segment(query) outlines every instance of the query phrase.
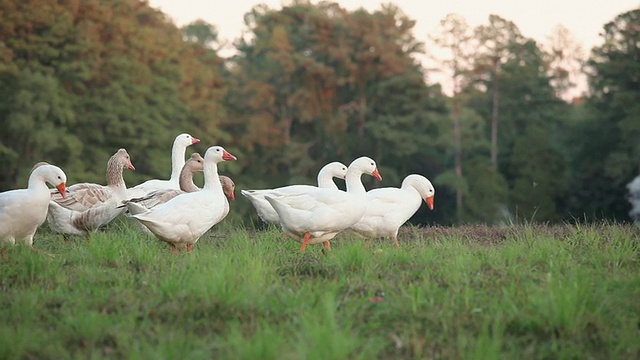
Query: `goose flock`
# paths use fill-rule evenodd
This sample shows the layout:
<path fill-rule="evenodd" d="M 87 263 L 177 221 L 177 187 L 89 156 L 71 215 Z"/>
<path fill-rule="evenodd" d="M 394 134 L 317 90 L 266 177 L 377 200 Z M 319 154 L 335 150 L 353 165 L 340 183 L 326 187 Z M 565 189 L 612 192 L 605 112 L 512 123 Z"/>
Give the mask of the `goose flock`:
<path fill-rule="evenodd" d="M 131 218 L 140 229 L 170 244 L 172 252 L 183 248 L 190 252 L 201 236 L 225 218 L 229 212 L 229 200 L 234 200 L 235 184 L 230 178 L 218 174 L 218 165 L 227 161 L 236 161 L 236 157 L 220 146 L 210 146 L 203 156 L 195 152 L 185 161 L 187 147 L 201 140 L 183 132 L 174 139 L 171 156 L 171 175 L 168 180 L 152 179 L 130 188 L 126 186 L 123 176 L 125 169 L 136 170 L 126 149 L 118 149 L 107 162 L 106 185 L 91 183 L 78 183 L 67 186 L 67 176 L 59 167 L 42 161 L 33 166 L 26 189 L 11 190 L 0 193 L 0 241 L 8 244 L 25 243 L 33 248 L 33 238 L 38 228 L 46 221 L 53 232 L 62 234 L 67 239 L 69 235 L 83 235 L 88 241 L 92 231 L 102 228 L 121 215 Z M 370 238 L 389 237 L 398 248 L 397 231 L 419 208 L 424 200 L 431 211 L 434 207 L 435 188 L 426 177 L 416 174 L 407 175 L 400 188 L 389 187 L 366 190 L 361 179 L 362 175 L 369 175 L 381 181 L 382 177 L 374 160 L 364 156 L 354 160 L 347 166 L 339 162 L 329 163 L 320 170 L 317 177 L 317 186 L 305 185 L 292 185 L 271 189 L 242 190 L 241 194 L 250 201 L 262 221 L 279 225 L 284 235 L 299 242 L 301 252 L 310 244 L 322 244 L 330 251 L 330 241 L 339 233 L 351 231 L 366 239 L 367 248 Z M 200 189 L 193 181 L 194 172 L 204 172 L 204 186 Z M 347 191 L 340 190 L 333 178 L 344 179 Z"/>

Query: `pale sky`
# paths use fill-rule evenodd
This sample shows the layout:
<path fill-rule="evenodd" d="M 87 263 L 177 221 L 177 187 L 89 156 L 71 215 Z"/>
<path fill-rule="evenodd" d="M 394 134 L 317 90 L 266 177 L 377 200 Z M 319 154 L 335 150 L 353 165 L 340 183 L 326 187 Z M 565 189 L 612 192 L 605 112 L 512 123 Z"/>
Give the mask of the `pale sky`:
<path fill-rule="evenodd" d="M 612 20 L 621 13 L 640 7 L 640 2 L 636 0 L 448 0 L 397 0 L 389 1 L 367 0 L 341 0 L 336 2 L 350 11 L 362 7 L 371 12 L 379 8 L 382 3 L 394 3 L 410 18 L 416 21 L 414 36 L 420 41 L 427 43 L 428 36 L 435 33 L 440 21 L 449 13 L 456 13 L 463 16 L 472 27 L 488 23 L 489 14 L 495 14 L 515 23 L 523 35 L 544 43 L 555 27 L 560 24 L 567 28 L 581 44 L 586 56 L 593 47 L 601 43 L 600 33 L 604 24 Z M 262 3 L 273 9 L 281 9 L 282 5 L 292 3 L 286 0 L 148 0 L 151 6 L 159 9 L 170 16 L 179 27 L 200 18 L 216 27 L 219 33 L 219 40 L 226 41 L 230 46 L 220 54 L 225 57 L 231 45 L 245 30 L 243 17 L 254 5 Z"/>
<path fill-rule="evenodd" d="M 447 0 L 443 1 L 405 0 L 384 1 L 370 0 L 341 0 L 336 2 L 348 10 L 354 10 L 360 7 L 372 11 L 380 8 L 380 4 L 390 2 L 396 4 L 411 18 L 416 20 L 415 33 L 416 38 L 424 42 L 429 34 L 434 32 L 440 20 L 450 13 L 461 14 L 471 26 L 487 23 L 488 15 L 495 14 L 514 22 L 524 35 L 543 42 L 557 24 L 561 24 L 570 30 L 587 51 L 595 45 L 600 43 L 598 35 L 604 24 L 620 14 L 640 6 L 640 2 L 636 0 L 509 0 Z M 282 4 L 291 3 L 286 0 L 229 0 L 225 1 L 213 0 L 149 0 L 150 5 L 161 10 L 171 16 L 179 27 L 200 18 L 216 26 L 222 39 L 232 41 L 240 36 L 244 28 L 243 17 L 255 4 L 263 3 L 274 9 L 280 9 Z"/>

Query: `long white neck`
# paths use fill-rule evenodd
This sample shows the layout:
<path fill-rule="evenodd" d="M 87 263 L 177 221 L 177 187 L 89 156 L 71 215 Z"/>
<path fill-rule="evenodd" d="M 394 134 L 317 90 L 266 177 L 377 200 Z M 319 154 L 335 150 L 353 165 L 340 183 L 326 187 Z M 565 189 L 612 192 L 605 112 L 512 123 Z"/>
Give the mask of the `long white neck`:
<path fill-rule="evenodd" d="M 350 193 L 361 194 L 365 194 L 366 190 L 361 180 L 361 175 L 364 173 L 360 169 L 352 168 L 348 168 L 346 175 L 346 191 Z"/>
<path fill-rule="evenodd" d="M 29 178 L 28 181 L 28 189 L 32 191 L 36 191 L 45 193 L 49 194 L 49 188 L 48 188 L 44 179 L 41 175 L 36 173 L 32 173 Z"/>
<path fill-rule="evenodd" d="M 219 177 L 217 167 L 217 163 L 213 162 L 209 162 L 205 161 L 203 170 L 204 174 L 204 185 L 203 190 L 207 190 L 222 193 L 222 186 Z"/>
<path fill-rule="evenodd" d="M 170 181 L 178 185 L 179 181 L 180 173 L 186 162 L 185 159 L 185 154 L 186 148 L 178 145 L 174 144 L 172 151 L 171 162 L 172 166 L 171 175 Z"/>
<path fill-rule="evenodd" d="M 330 188 L 337 189 L 337 186 L 333 180 L 333 176 L 329 173 L 329 171 L 323 168 L 318 174 L 317 179 L 318 187 L 323 188 Z"/>

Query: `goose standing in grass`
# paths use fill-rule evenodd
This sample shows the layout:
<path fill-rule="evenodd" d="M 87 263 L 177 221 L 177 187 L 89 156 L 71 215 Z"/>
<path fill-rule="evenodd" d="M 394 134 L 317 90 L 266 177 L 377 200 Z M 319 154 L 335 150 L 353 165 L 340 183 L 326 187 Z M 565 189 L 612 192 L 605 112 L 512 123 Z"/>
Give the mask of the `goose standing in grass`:
<path fill-rule="evenodd" d="M 280 220 L 277 213 L 269 202 L 264 197 L 268 195 L 274 197 L 289 194 L 293 194 L 311 188 L 315 188 L 314 186 L 306 185 L 292 185 L 273 189 L 255 190 L 242 190 L 241 194 L 249 199 L 256 210 L 259 217 L 265 222 L 279 224 Z M 338 190 L 333 178 L 338 178 L 345 179 L 347 171 L 347 166 L 339 162 L 333 162 L 324 166 L 319 172 L 317 176 L 318 187 Z"/>
<path fill-rule="evenodd" d="M 236 160 L 236 158 L 220 146 L 213 146 L 206 151 L 204 159 L 204 186 L 200 191 L 183 194 L 151 209 L 147 209 L 134 202 L 127 202 L 127 207 L 132 216 L 138 220 L 160 239 L 170 243 L 173 250 L 180 248 L 191 250 L 200 237 L 213 226 L 223 220 L 229 212 L 229 204 L 223 192 L 218 172 L 217 164 L 223 161 Z"/>
<path fill-rule="evenodd" d="M 415 174 L 411 174 L 404 179 L 400 188 L 389 187 L 370 190 L 366 194 L 367 207 L 365 212 L 359 221 L 350 228 L 365 238 L 367 248 L 370 239 L 379 237 L 388 236 L 393 240 L 394 248 L 398 247 L 397 233 L 400 227 L 412 216 L 418 211 L 423 199 L 432 211 L 434 207 L 434 203 L 435 189 L 429 180 L 423 176 Z"/>
<path fill-rule="evenodd" d="M 169 180 L 164 180 L 154 179 L 148 180 L 131 188 L 129 191 L 129 198 L 139 197 L 155 189 L 174 189 L 179 190 L 179 180 L 181 171 L 185 164 L 185 155 L 187 147 L 200 141 L 200 140 L 187 133 L 177 135 L 173 143 L 171 155 L 171 175 Z"/>
<path fill-rule="evenodd" d="M 330 250 L 330 240 L 340 232 L 349 228 L 361 218 L 366 209 L 366 191 L 361 180 L 361 174 L 370 174 L 379 180 L 383 179 L 378 171 L 375 161 L 367 157 L 360 157 L 352 162 L 349 166 L 346 173 L 346 192 L 334 189 L 316 188 L 301 189 L 295 193 L 283 195 L 269 195 L 265 197 L 273 207 L 279 216 L 281 226 L 285 234 L 301 242 L 300 250 L 304 251 L 308 244 L 323 243 L 328 250 Z"/>
<path fill-rule="evenodd" d="M 47 220 L 52 231 L 67 235 L 86 235 L 89 240 L 89 230 L 94 230 L 109 223 L 125 210 L 117 206 L 126 198 L 127 190 L 123 177 L 123 168 L 135 170 L 129 155 L 125 149 L 119 149 L 107 162 L 106 180 L 107 186 L 91 183 L 80 183 L 69 186 L 66 198 L 62 198 L 58 192 L 52 190 L 47 217 Z"/>
<path fill-rule="evenodd" d="M 12 244 L 23 242 L 32 247 L 34 236 L 38 227 L 45 221 L 50 197 L 50 190 L 45 183 L 55 186 L 61 197 L 66 197 L 66 175 L 59 167 L 45 163 L 38 163 L 31 172 L 27 188 L 7 191 L 0 193 L 0 241 Z"/>

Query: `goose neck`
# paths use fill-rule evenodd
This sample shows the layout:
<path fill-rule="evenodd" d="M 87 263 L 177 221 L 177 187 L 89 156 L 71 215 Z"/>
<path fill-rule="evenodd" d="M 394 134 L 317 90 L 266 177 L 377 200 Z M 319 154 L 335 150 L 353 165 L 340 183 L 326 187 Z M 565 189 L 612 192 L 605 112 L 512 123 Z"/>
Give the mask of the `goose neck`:
<path fill-rule="evenodd" d="M 218 174 L 217 163 L 213 162 L 205 162 L 203 170 L 204 174 L 204 189 L 222 193 L 222 186 Z"/>
<path fill-rule="evenodd" d="M 367 192 L 363 185 L 361 179 L 362 171 L 357 169 L 348 169 L 347 172 L 345 181 L 346 183 L 346 191 L 350 193 L 354 193 L 363 194 Z"/>
<path fill-rule="evenodd" d="M 181 171 L 184 166 L 186 162 L 184 157 L 186 149 L 175 144 L 172 149 L 171 162 L 172 169 L 171 172 L 171 180 L 176 181 L 179 179 Z"/>
<path fill-rule="evenodd" d="M 187 192 L 193 192 L 199 190 L 195 184 L 193 180 L 193 172 L 188 168 L 186 167 L 185 166 L 180 174 L 180 178 L 179 182 L 181 190 Z"/>

